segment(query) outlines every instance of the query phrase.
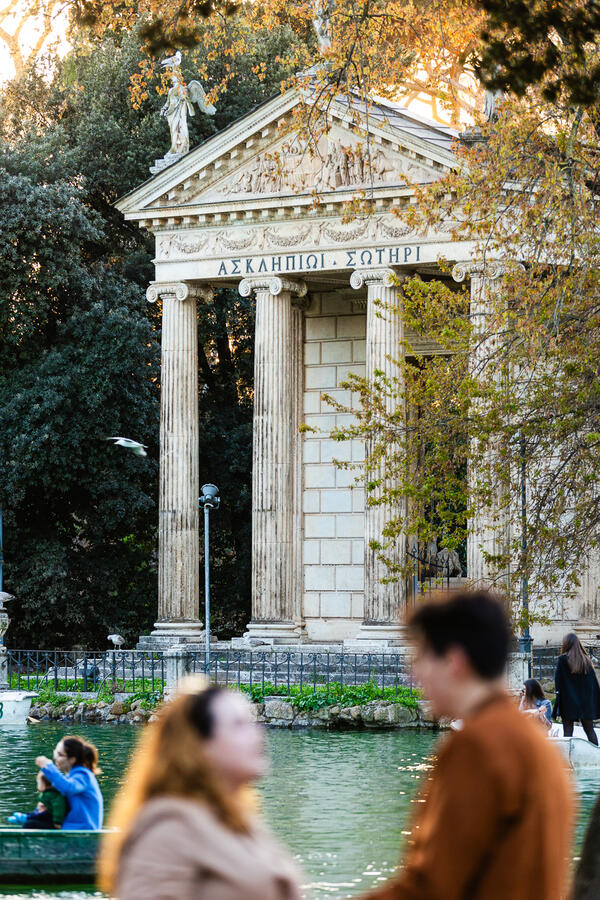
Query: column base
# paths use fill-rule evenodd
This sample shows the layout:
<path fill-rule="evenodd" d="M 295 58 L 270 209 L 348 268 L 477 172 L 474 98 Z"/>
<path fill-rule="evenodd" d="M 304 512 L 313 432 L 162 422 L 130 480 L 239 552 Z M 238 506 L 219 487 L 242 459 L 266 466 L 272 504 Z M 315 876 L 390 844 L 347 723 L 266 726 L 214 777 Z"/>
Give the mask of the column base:
<path fill-rule="evenodd" d="M 154 629 L 150 635 L 140 637 L 137 646 L 137 650 L 162 650 L 183 645 L 198 645 L 202 650 L 205 642 L 205 631 L 200 620 L 190 620 L 174 622 L 154 622 Z"/>
<path fill-rule="evenodd" d="M 293 644 L 300 643 L 305 635 L 305 630 L 300 623 L 296 624 L 292 621 L 284 622 L 264 622 L 258 621 L 249 623 L 248 628 L 242 638 L 232 638 L 232 647 L 240 649 L 246 647 L 264 644 L 264 645 Z"/>
<path fill-rule="evenodd" d="M 600 639 L 600 626 L 589 623 L 584 622 L 576 624 L 573 628 L 573 630 L 584 644 L 597 644 Z"/>
<path fill-rule="evenodd" d="M 388 647 L 401 648 L 407 646 L 406 628 L 396 623 L 363 623 L 355 638 L 344 640 L 344 649 L 363 651 L 372 644 L 375 649 L 384 649 Z"/>

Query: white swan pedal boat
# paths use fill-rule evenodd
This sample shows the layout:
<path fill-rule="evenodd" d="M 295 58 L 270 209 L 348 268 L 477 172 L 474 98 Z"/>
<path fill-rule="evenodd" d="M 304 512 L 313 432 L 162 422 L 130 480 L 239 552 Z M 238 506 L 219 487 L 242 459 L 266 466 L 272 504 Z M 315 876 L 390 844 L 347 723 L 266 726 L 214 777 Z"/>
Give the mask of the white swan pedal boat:
<path fill-rule="evenodd" d="M 549 739 L 558 747 L 565 757 L 569 765 L 576 771 L 600 769 L 600 747 L 593 744 L 588 740 L 584 730 L 581 726 L 574 726 L 573 737 L 564 737 L 562 724 L 554 723 L 548 733 Z M 453 720 L 450 724 L 451 730 L 462 731 L 463 724 L 462 720 Z M 600 728 L 595 728 L 596 734 L 600 742 Z"/>
<path fill-rule="evenodd" d="M 572 768 L 576 770 L 600 768 L 600 747 L 594 745 L 587 739 L 584 729 L 580 726 L 574 726 L 573 737 L 564 737 L 562 725 L 553 723 L 549 733 L 549 739 L 558 746 Z M 600 741 L 600 728 L 595 728 L 596 734 Z"/>
<path fill-rule="evenodd" d="M 32 701 L 38 694 L 32 691 L 16 690 L 2 690 L 0 693 L 0 726 L 9 725 L 26 725 Z"/>

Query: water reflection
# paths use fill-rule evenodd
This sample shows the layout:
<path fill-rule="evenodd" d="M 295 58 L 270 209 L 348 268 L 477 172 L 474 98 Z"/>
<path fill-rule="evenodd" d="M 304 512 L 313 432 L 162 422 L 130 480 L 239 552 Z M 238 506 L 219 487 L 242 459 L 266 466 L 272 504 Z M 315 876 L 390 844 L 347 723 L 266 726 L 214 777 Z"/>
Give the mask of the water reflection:
<path fill-rule="evenodd" d="M 304 733 L 270 732 L 269 745 L 274 762 L 272 773 L 263 786 L 265 812 L 273 828 L 290 846 L 310 880 L 308 887 L 315 897 L 335 896 L 346 897 L 358 893 L 389 877 L 397 862 L 399 845 L 405 838 L 400 830 L 411 816 L 414 791 L 422 776 L 420 768 L 431 753 L 434 739 L 430 732 L 340 733 L 309 732 Z"/>
<path fill-rule="evenodd" d="M 273 769 L 261 787 L 265 815 L 278 835 L 289 846 L 306 875 L 305 893 L 316 900 L 346 898 L 362 893 L 388 878 L 393 872 L 408 832 L 414 808 L 416 789 L 430 767 L 436 736 L 428 732 L 293 732 L 272 730 L 267 734 Z M 0 729 L 0 822 L 16 809 L 32 808 L 35 796 L 35 755 L 49 752 L 65 731 L 64 725 L 40 725 L 36 727 Z M 87 726 L 73 729 L 98 745 L 102 767 L 101 786 L 109 806 L 139 732 L 125 726 Z M 0 888 L 3 898 L 47 900 L 87 900 L 98 895 L 93 888 L 51 891 Z M 579 844 L 600 784 L 600 772 L 583 775 L 578 781 L 581 809 L 578 831 Z"/>

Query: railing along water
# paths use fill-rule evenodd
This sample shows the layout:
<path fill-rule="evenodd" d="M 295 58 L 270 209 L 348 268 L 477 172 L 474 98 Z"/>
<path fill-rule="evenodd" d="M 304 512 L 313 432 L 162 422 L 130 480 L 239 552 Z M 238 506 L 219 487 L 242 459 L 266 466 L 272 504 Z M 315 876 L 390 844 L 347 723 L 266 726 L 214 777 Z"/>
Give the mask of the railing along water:
<path fill-rule="evenodd" d="M 409 663 L 403 652 L 344 652 L 285 649 L 212 649 L 209 661 L 205 650 L 178 648 L 179 660 L 178 674 L 201 673 L 208 676 L 211 682 L 252 692 L 282 695 L 301 692 L 302 694 L 339 692 L 344 688 L 368 687 L 370 694 L 382 696 L 413 686 Z M 90 651 L 34 650 L 8 649 L 8 681 L 12 688 L 40 691 L 46 689 L 65 694 L 110 692 L 131 694 L 164 691 L 169 677 L 170 651 L 148 651 L 124 650 Z M 207 661 L 211 670 L 207 674 Z"/>
<path fill-rule="evenodd" d="M 118 692 L 127 693 L 163 691 L 165 681 L 165 662 L 162 653 L 130 650 L 86 651 L 36 650 L 7 649 L 7 675 L 10 688 L 39 691 L 49 689 L 59 693 L 97 693 L 104 687 L 112 693 Z"/>
<path fill-rule="evenodd" d="M 212 651 L 210 678 L 212 682 L 251 690 L 255 687 L 263 693 L 268 689 L 277 694 L 291 693 L 292 689 L 306 693 L 329 692 L 347 687 L 371 686 L 383 696 L 386 689 L 393 690 L 413 686 L 410 666 L 404 653 L 398 652 L 373 653 L 290 650 L 243 650 L 226 649 Z M 193 650 L 188 653 L 187 670 L 192 673 L 206 673 L 206 656 L 204 650 Z"/>

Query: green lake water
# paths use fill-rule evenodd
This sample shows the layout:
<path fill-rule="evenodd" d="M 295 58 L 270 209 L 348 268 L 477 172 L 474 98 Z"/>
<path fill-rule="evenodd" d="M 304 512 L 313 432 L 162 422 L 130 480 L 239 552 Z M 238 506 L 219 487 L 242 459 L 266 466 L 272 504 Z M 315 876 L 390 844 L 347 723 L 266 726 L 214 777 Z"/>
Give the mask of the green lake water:
<path fill-rule="evenodd" d="M 437 736 L 427 731 L 353 732 L 289 731 L 284 729 L 267 732 L 272 770 L 261 786 L 265 816 L 279 837 L 291 850 L 305 874 L 306 895 L 318 900 L 349 897 L 362 893 L 393 873 L 411 820 L 416 788 L 430 764 Z M 35 803 L 34 758 L 41 753 L 50 754 L 55 743 L 67 730 L 64 725 L 44 724 L 0 729 L 0 823 L 13 811 L 32 809 Z M 140 732 L 130 726 L 83 726 L 72 729 L 97 745 L 104 772 L 99 781 L 108 806 L 123 776 L 124 767 Z M 3 897 L 73 900 L 89 900 L 94 889 L 4 889 L 0 888 Z M 578 843 L 600 785 L 600 774 L 579 780 L 580 808 Z"/>

